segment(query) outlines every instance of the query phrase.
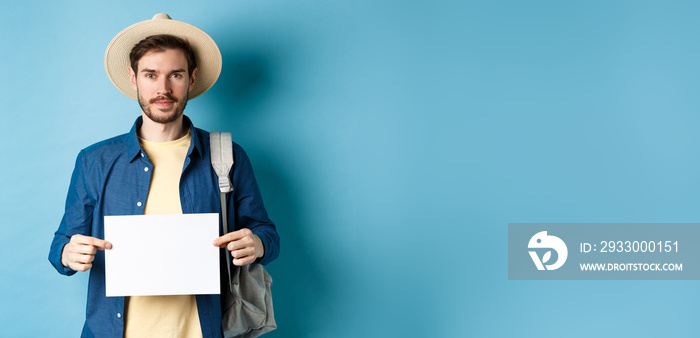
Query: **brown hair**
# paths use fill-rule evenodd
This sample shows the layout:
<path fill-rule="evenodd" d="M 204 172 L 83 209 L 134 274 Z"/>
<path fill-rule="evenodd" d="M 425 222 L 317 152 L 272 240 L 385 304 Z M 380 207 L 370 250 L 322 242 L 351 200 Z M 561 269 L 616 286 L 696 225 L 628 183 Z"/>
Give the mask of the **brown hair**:
<path fill-rule="evenodd" d="M 138 72 L 137 66 L 139 61 L 146 53 L 154 51 L 164 52 L 167 49 L 181 49 L 185 54 L 188 65 L 188 72 L 190 76 L 197 66 L 194 51 L 188 42 L 184 39 L 171 35 L 161 34 L 147 37 L 135 45 L 130 52 L 130 63 L 134 72 Z"/>

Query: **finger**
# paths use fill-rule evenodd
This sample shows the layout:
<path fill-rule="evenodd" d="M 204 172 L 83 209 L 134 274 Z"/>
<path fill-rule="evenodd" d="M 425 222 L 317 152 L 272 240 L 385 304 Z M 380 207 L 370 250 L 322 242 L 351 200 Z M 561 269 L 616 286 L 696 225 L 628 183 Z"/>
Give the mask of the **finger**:
<path fill-rule="evenodd" d="M 94 246 L 100 250 L 111 249 L 112 245 L 108 242 L 94 237 L 87 236 L 76 234 L 71 237 L 71 243 L 86 245 L 90 245 Z"/>
<path fill-rule="evenodd" d="M 76 254 L 68 261 L 72 261 L 81 264 L 85 264 L 90 263 L 95 260 L 95 256 L 94 255 L 80 254 Z"/>
<path fill-rule="evenodd" d="M 232 251 L 231 252 L 231 256 L 235 259 L 237 259 L 252 255 L 253 256 L 255 255 L 255 251 L 254 247 L 252 248 L 246 248 L 238 250 Z"/>
<path fill-rule="evenodd" d="M 233 259 L 233 264 L 237 266 L 242 266 L 253 263 L 255 261 L 255 257 L 254 255 L 250 255 L 241 258 Z"/>
<path fill-rule="evenodd" d="M 111 243 L 104 240 L 92 237 L 91 236 L 91 240 L 89 244 L 97 248 L 98 249 L 103 251 L 107 249 L 111 249 L 112 246 Z"/>
<path fill-rule="evenodd" d="M 70 264 L 70 268 L 76 271 L 87 271 L 92 268 L 92 264 L 72 263 Z"/>
<path fill-rule="evenodd" d="M 219 247 L 223 247 L 229 242 L 238 240 L 247 236 L 253 235 L 252 233 L 248 228 L 231 232 L 219 237 L 213 241 L 213 245 Z"/>
<path fill-rule="evenodd" d="M 97 250 L 95 246 L 84 244 L 73 244 L 75 245 L 71 245 L 69 253 L 80 254 L 84 254 L 93 255 L 95 254 Z"/>
<path fill-rule="evenodd" d="M 254 238 L 250 237 L 246 237 L 241 239 L 228 243 L 227 248 L 229 251 L 233 251 L 244 248 L 253 247 L 254 249 L 255 243 Z"/>
<path fill-rule="evenodd" d="M 76 244 L 87 244 L 89 241 L 90 237 L 78 234 L 76 234 L 72 236 L 70 242 Z"/>

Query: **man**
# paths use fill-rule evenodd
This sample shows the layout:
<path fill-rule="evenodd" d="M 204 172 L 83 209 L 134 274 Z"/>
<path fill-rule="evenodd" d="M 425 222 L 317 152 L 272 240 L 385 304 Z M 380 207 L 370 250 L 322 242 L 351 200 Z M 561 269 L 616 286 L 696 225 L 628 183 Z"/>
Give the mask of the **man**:
<path fill-rule="evenodd" d="M 166 14 L 158 14 L 152 19 L 132 25 L 117 35 L 108 46 L 105 56 L 107 74 L 118 89 L 139 103 L 142 112 L 130 132 L 98 143 L 82 150 L 78 156 L 68 192 L 65 213 L 51 245 L 49 260 L 61 274 L 69 275 L 90 270 L 86 320 L 82 333 L 82 337 L 218 337 L 222 335 L 220 297 L 215 295 L 105 297 L 105 280 L 104 251 L 111 249 L 112 244 L 104 240 L 104 216 L 119 215 L 200 213 L 220 213 L 220 206 L 217 177 L 210 164 L 209 133 L 195 127 L 183 113 L 188 100 L 205 92 L 216 82 L 221 68 L 221 56 L 215 43 L 206 33 L 191 25 L 170 19 Z M 233 143 L 235 168 L 230 175 L 235 189 L 227 198 L 229 234 L 211 240 L 213 245 L 230 250 L 233 264 L 240 266 L 253 263 L 266 264 L 278 257 L 279 238 L 274 225 L 268 218 L 250 163 L 243 149 Z M 166 251 L 181 249 L 165 243 L 152 243 Z M 159 264 L 145 260 L 143 264 Z"/>

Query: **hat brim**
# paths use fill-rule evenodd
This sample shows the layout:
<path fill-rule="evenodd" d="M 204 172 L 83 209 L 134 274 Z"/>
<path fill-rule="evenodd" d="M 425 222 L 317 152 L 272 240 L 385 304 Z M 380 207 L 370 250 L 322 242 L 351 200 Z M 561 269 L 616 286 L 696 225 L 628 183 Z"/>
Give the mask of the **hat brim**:
<path fill-rule="evenodd" d="M 198 71 L 194 87 L 189 93 L 189 99 L 195 98 L 205 92 L 214 85 L 220 75 L 222 63 L 222 58 L 218 47 L 212 38 L 202 30 L 192 25 L 167 18 L 159 18 L 157 14 L 153 19 L 140 22 L 129 26 L 114 37 L 105 51 L 105 69 L 110 80 L 120 91 L 133 100 L 138 100 L 137 93 L 132 87 L 128 73 L 130 62 L 129 54 L 134 46 L 146 37 L 161 34 L 169 34 L 185 39 L 193 48 L 198 67 Z"/>

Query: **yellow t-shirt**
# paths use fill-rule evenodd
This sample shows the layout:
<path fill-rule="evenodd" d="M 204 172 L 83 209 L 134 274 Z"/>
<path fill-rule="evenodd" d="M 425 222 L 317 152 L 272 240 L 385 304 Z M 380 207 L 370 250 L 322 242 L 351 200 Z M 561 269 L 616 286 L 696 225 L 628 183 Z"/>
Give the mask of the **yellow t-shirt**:
<path fill-rule="evenodd" d="M 172 296 L 133 296 L 128 298 L 126 304 L 126 316 L 124 337 L 202 337 L 201 327 L 197 310 L 195 295 L 174 295 Z M 152 142 L 140 139 L 140 144 L 153 166 L 149 192 L 145 208 L 144 214 L 182 214 L 179 191 L 180 179 L 186 155 L 190 145 L 191 135 L 189 131 L 187 135 L 177 140 L 166 142 Z"/>

